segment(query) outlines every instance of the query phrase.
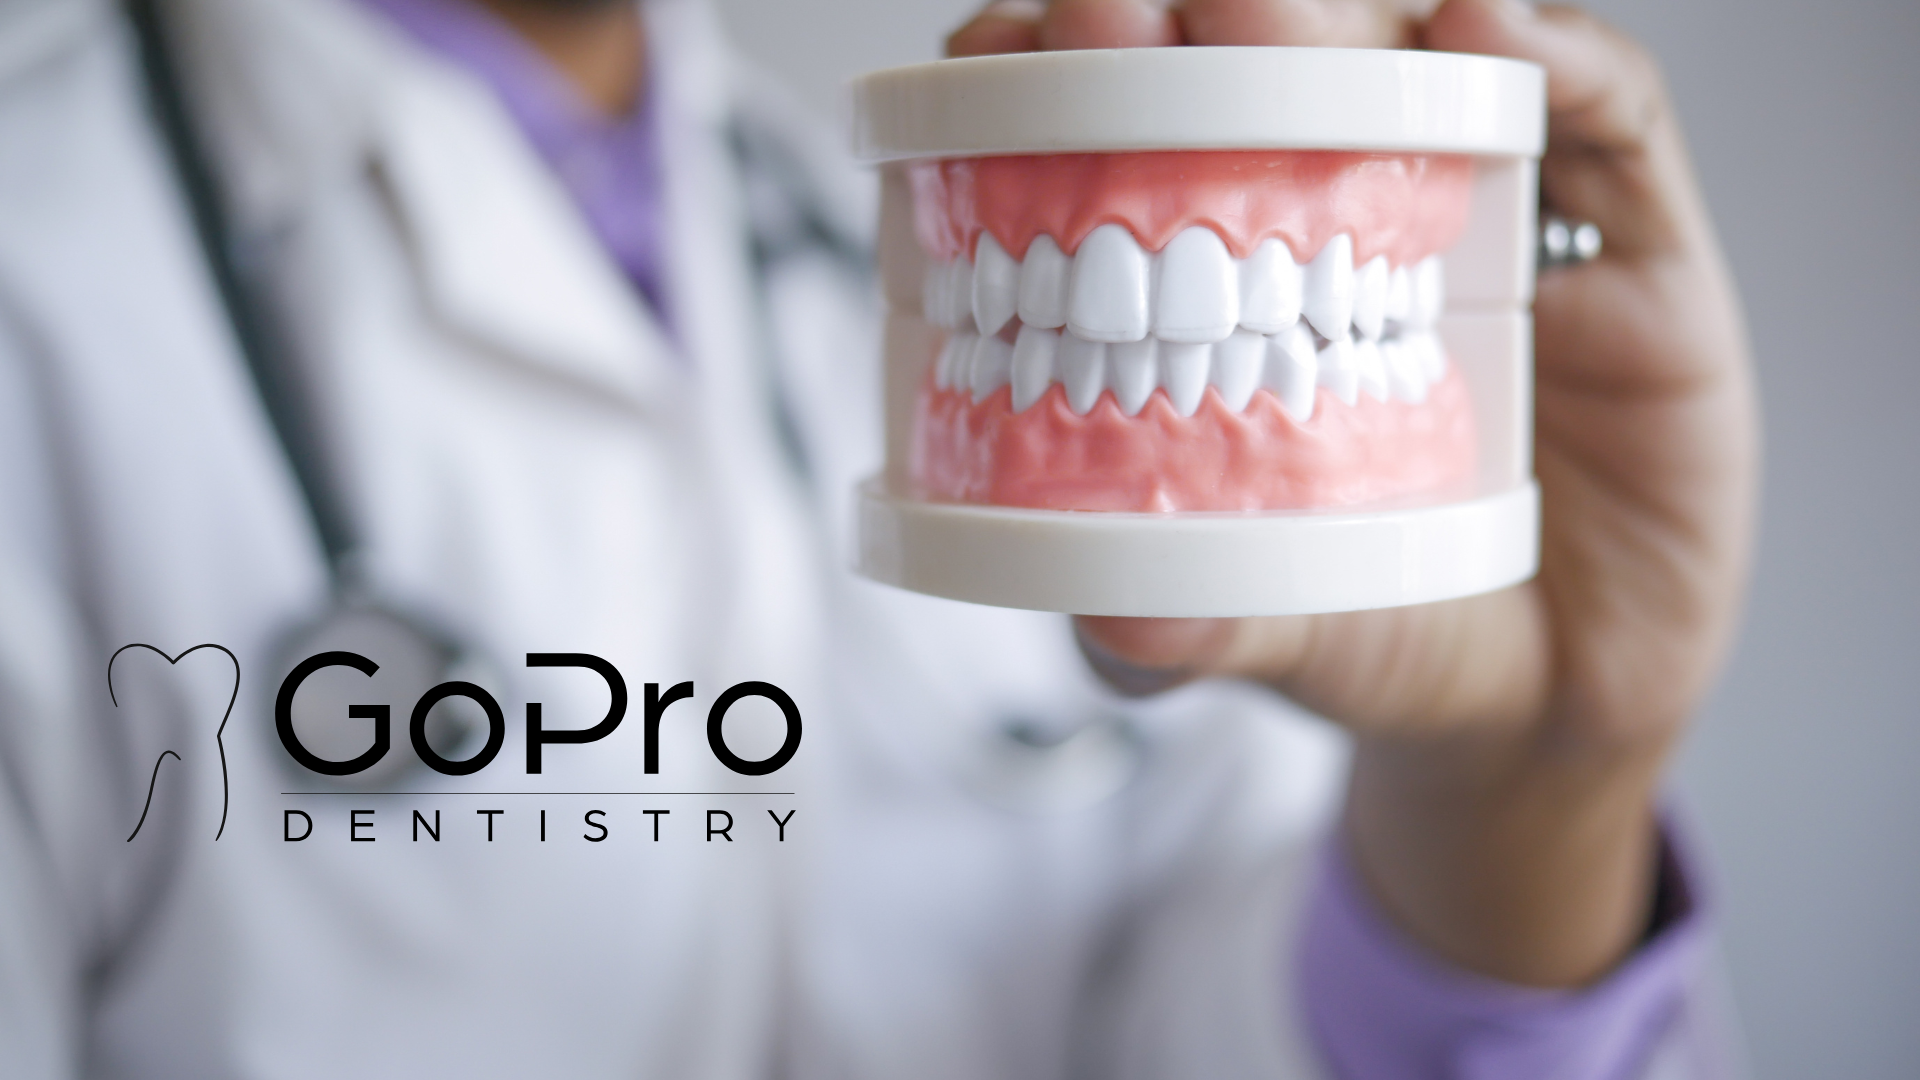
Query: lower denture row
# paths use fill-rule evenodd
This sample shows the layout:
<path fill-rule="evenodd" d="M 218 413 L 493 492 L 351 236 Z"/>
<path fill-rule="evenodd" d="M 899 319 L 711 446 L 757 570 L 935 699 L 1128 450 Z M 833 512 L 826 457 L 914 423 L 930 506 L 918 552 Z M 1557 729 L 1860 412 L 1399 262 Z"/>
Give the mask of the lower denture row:
<path fill-rule="evenodd" d="M 1214 344 L 1169 342 L 1150 337 L 1119 344 L 1096 343 L 1059 331 L 1021 325 L 1013 342 L 960 330 L 950 335 L 935 364 L 935 387 L 968 391 L 977 403 L 1005 384 L 1011 386 L 1011 406 L 1018 413 L 1032 406 L 1053 382 L 1061 383 L 1072 412 L 1085 416 L 1104 391 L 1111 391 L 1123 415 L 1135 416 L 1156 389 L 1163 389 L 1178 416 L 1193 416 L 1207 387 L 1212 385 L 1229 411 L 1244 412 L 1257 390 L 1269 390 L 1298 423 L 1313 417 L 1318 387 L 1325 387 L 1350 407 L 1363 391 L 1376 400 L 1420 404 L 1447 369 L 1444 349 L 1432 331 L 1412 331 L 1381 340 L 1322 340 L 1301 324 L 1279 334 L 1261 335 L 1241 328 Z"/>
<path fill-rule="evenodd" d="M 1165 394 L 1153 394 L 1135 416 L 1123 415 L 1113 394 L 1104 394 L 1084 414 L 1070 408 L 1064 388 L 1050 386 L 1030 408 L 1016 413 L 1004 387 L 975 402 L 967 392 L 927 387 L 917 402 L 909 471 L 917 498 L 1053 510 L 1157 512 L 1262 510 L 1347 506 L 1451 487 L 1472 477 L 1476 458 L 1472 413 L 1457 365 L 1435 382 L 1423 406 L 1362 396 L 1351 406 L 1326 396 L 1313 423 L 1298 422 L 1273 395 L 1256 393 L 1243 411 L 1229 410 L 1218 392 L 1204 393 L 1194 416 L 1178 416 Z"/>

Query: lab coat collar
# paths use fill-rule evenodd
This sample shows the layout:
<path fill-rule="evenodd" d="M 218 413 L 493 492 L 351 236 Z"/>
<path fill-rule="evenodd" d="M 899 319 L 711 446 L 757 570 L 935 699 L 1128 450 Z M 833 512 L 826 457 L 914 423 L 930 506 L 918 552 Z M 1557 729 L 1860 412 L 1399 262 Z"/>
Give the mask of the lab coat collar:
<path fill-rule="evenodd" d="M 437 71 L 421 70 L 395 83 L 378 118 L 376 169 L 389 187 L 417 261 L 424 289 L 437 314 L 459 329 L 522 359 L 597 383 L 635 399 L 652 398 L 675 373 L 672 350 L 634 288 L 600 244 L 562 186 L 527 145 L 499 105 L 478 86 Z"/>
<path fill-rule="evenodd" d="M 704 0 L 648 0 L 643 4 L 648 38 L 649 87 L 663 145 L 662 168 L 666 206 L 666 301 L 681 342 L 706 387 L 720 394 L 752 394 L 742 380 L 755 378 L 748 370 L 757 348 L 755 313 L 746 307 L 756 292 L 736 161 L 729 144 L 731 119 L 736 105 L 734 65 L 713 11 Z"/>
<path fill-rule="evenodd" d="M 221 149 L 246 219 L 270 231 L 333 181 L 361 182 L 369 173 L 381 184 L 416 266 L 425 303 L 451 332 L 490 347 L 491 352 L 612 393 L 643 406 L 685 377 L 674 347 L 616 263 L 603 250 L 569 196 L 480 80 L 417 47 L 396 28 L 348 0 L 203 0 L 216 18 L 199 20 L 203 35 L 226 39 L 206 54 L 212 84 L 205 96 L 224 137 Z"/>

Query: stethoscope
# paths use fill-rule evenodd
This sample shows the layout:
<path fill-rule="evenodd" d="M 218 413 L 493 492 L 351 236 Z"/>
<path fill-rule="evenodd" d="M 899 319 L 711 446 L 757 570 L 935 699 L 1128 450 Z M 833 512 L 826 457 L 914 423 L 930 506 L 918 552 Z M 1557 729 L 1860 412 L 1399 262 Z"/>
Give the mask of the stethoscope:
<path fill-rule="evenodd" d="M 272 432 L 293 475 L 303 506 L 325 557 L 330 587 L 326 607 L 283 634 L 266 685 L 270 694 L 300 660 L 320 652 L 342 650 L 372 658 L 380 667 L 372 678 L 346 667 L 304 681 L 293 703 L 293 726 L 305 750 L 328 761 L 348 761 L 367 749 L 371 726 L 347 716 L 351 706 L 385 700 L 401 716 L 431 687 L 445 681 L 473 682 L 499 697 L 505 688 L 502 669 L 452 630 L 384 594 L 366 568 L 361 542 L 323 466 L 317 427 L 305 409 L 293 365 L 266 302 L 241 267 L 238 240 L 205 149 L 192 120 L 158 0 L 124 0 L 155 125 L 163 139 L 191 218 L 204 262 Z M 426 719 L 427 741 L 442 758 L 459 760 L 486 724 L 478 706 L 464 698 L 447 698 Z M 290 753 L 283 755 L 297 782 L 374 791 L 423 766 L 403 737 L 373 766 L 348 776 L 326 776 L 300 767 Z"/>

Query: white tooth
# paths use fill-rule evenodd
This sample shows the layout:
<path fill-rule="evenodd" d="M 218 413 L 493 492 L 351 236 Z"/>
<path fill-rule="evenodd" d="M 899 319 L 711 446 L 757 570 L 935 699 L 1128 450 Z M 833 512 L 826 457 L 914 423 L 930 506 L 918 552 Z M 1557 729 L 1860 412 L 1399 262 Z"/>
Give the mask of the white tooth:
<path fill-rule="evenodd" d="M 955 259 L 947 266 L 947 327 L 973 327 L 973 263 L 968 259 Z"/>
<path fill-rule="evenodd" d="M 930 268 L 925 304 L 928 321 L 936 325 L 951 329 L 969 329 L 973 326 L 970 302 L 972 263 L 961 257 Z"/>
<path fill-rule="evenodd" d="M 1384 359 L 1377 341 L 1363 338 L 1354 344 L 1353 353 L 1361 389 L 1377 400 L 1384 402 L 1389 398 L 1390 390 Z"/>
<path fill-rule="evenodd" d="M 1312 335 L 1304 326 L 1297 325 L 1288 330 L 1264 339 L 1266 346 L 1264 384 L 1273 393 L 1296 422 L 1304 423 L 1312 418 L 1317 398 L 1317 387 L 1322 381 L 1319 360 L 1315 353 Z"/>
<path fill-rule="evenodd" d="M 955 278 L 963 279 L 964 287 L 970 288 L 971 265 L 962 259 L 928 264 L 923 290 L 923 311 L 929 324 L 948 329 L 955 329 L 970 324 L 970 315 L 959 310 L 954 304 Z"/>
<path fill-rule="evenodd" d="M 1009 380 L 1013 347 L 996 336 L 983 336 L 976 339 L 977 343 L 973 349 L 970 367 L 970 383 L 973 399 L 976 403 L 983 400 Z"/>
<path fill-rule="evenodd" d="M 1445 350 L 1438 336 L 1431 332 L 1417 332 L 1403 337 L 1404 345 L 1417 360 L 1419 369 L 1426 383 L 1430 385 L 1438 382 L 1445 374 L 1447 362 Z"/>
<path fill-rule="evenodd" d="M 1260 384 L 1268 341 L 1263 336 L 1242 328 L 1213 347 L 1211 380 L 1229 411 L 1237 413 L 1244 411 L 1254 391 Z M 1307 354 L 1310 358 L 1312 353 L 1309 345 Z"/>
<path fill-rule="evenodd" d="M 972 289 L 973 263 L 969 258 L 956 261 L 949 283 L 950 292 L 949 297 L 950 310 L 956 326 L 978 328 L 973 319 L 971 297 Z"/>
<path fill-rule="evenodd" d="M 1073 261 L 1062 252 L 1052 237 L 1043 234 L 1035 237 L 1030 243 L 1020 270 L 1017 311 L 1022 322 L 1026 325 L 1056 330 L 1066 324 L 1068 310 L 1068 289 Z"/>
<path fill-rule="evenodd" d="M 1430 361 L 1423 354 L 1423 346 L 1420 340 L 1422 333 L 1404 329 L 1395 339 L 1410 371 L 1418 375 L 1423 385 L 1433 382 L 1428 373 Z"/>
<path fill-rule="evenodd" d="M 1423 260 L 1414 267 L 1412 279 L 1412 308 L 1408 323 L 1417 328 L 1428 329 L 1434 326 L 1445 307 L 1444 268 L 1441 258 L 1435 254 Z"/>
<path fill-rule="evenodd" d="M 1068 327 L 1074 335 L 1093 341 L 1113 343 L 1138 341 L 1147 334 L 1150 273 L 1150 260 L 1125 227 L 1110 223 L 1095 228 L 1082 241 L 1076 253 L 1070 287 Z"/>
<path fill-rule="evenodd" d="M 1108 348 L 1108 381 L 1114 392 L 1116 401 L 1124 415 L 1134 416 L 1142 409 L 1158 383 L 1156 367 L 1156 340 L 1149 337 L 1137 341 L 1114 344 Z"/>
<path fill-rule="evenodd" d="M 1303 289 L 1302 314 L 1322 336 L 1331 340 L 1347 338 L 1352 317 L 1354 296 L 1354 276 L 1352 262 L 1352 241 L 1350 235 L 1342 234 L 1331 238 L 1306 267 Z"/>
<path fill-rule="evenodd" d="M 1390 339 L 1380 343 L 1379 348 L 1384 361 L 1391 393 L 1393 397 L 1406 402 L 1417 404 L 1426 399 L 1426 382 L 1420 370 L 1418 356 L 1400 339 Z"/>
<path fill-rule="evenodd" d="M 969 303 L 975 323 L 983 335 L 990 336 L 999 332 L 1013 317 L 1016 309 L 1020 264 L 1007 254 L 990 232 L 982 231 L 976 245 L 974 266 L 971 278 Z"/>
<path fill-rule="evenodd" d="M 1214 345 L 1209 343 L 1183 343 L 1162 341 L 1159 345 L 1160 380 L 1176 412 L 1183 417 L 1191 417 L 1199 406 L 1207 385 Z"/>
<path fill-rule="evenodd" d="M 1384 327 L 1385 313 L 1390 274 L 1385 256 L 1376 256 L 1356 271 L 1353 318 L 1354 327 L 1368 340 L 1378 340 Z"/>
<path fill-rule="evenodd" d="M 1393 268 L 1390 274 L 1385 309 L 1385 317 L 1389 322 L 1404 324 L 1409 320 L 1412 309 L 1412 274 L 1406 266 Z"/>
<path fill-rule="evenodd" d="M 1033 404 L 1044 394 L 1054 375 L 1054 358 L 1061 336 L 1055 331 L 1024 324 L 1019 332 L 1013 351 L 1011 364 L 1012 404 L 1016 412 L 1024 411 Z"/>
<path fill-rule="evenodd" d="M 1209 228 L 1194 226 L 1183 230 L 1164 246 L 1159 258 L 1158 284 L 1153 313 L 1153 334 L 1161 340 L 1187 343 L 1220 341 L 1230 334 L 1239 320 L 1239 289 L 1237 265 L 1220 237 Z"/>
<path fill-rule="evenodd" d="M 975 338 L 971 333 L 957 331 L 949 334 L 943 346 L 935 367 L 935 386 L 943 390 L 952 388 L 968 379 L 972 351 Z"/>
<path fill-rule="evenodd" d="M 1319 385 L 1326 387 L 1347 405 L 1352 406 L 1357 403 L 1359 389 L 1359 378 L 1352 341 L 1347 337 L 1331 341 L 1318 351 L 1316 358 L 1318 363 L 1317 377 Z"/>
<path fill-rule="evenodd" d="M 1064 387 L 1070 408 L 1078 415 L 1085 415 L 1096 403 L 1105 385 L 1106 345 L 1068 334 L 1061 337 L 1055 358 L 1060 380 Z"/>
<path fill-rule="evenodd" d="M 1295 324 L 1300 317 L 1304 282 L 1304 268 L 1296 264 L 1286 244 L 1276 237 L 1263 241 L 1240 267 L 1241 289 L 1241 324 L 1260 334 L 1278 333 Z"/>

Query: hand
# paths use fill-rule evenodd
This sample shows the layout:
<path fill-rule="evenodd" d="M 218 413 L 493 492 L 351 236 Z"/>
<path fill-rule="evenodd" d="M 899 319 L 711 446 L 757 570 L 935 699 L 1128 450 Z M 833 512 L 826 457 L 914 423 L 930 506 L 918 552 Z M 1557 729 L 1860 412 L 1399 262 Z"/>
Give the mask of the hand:
<path fill-rule="evenodd" d="M 1538 986 L 1575 985 L 1596 979 L 1633 947 L 1645 925 L 1653 864 L 1653 797 L 1663 761 L 1726 651 L 1747 573 L 1758 459 L 1754 394 L 1741 314 L 1654 63 L 1632 43 L 1573 8 L 1531 7 L 1515 0 L 1448 0 L 1429 14 L 1385 0 L 1188 0 L 1169 10 L 1137 0 L 1010 1 L 992 5 L 948 40 L 952 53 L 1183 44 L 1410 46 L 1521 57 L 1548 69 L 1549 141 L 1540 176 L 1545 204 L 1601 227 L 1606 249 L 1595 263 L 1544 273 L 1536 301 L 1536 469 L 1544 500 L 1541 572 L 1533 582 L 1492 595 L 1402 609 L 1310 617 L 1227 620 L 1079 619 L 1078 630 L 1090 662 L 1121 690 L 1143 694 L 1216 674 L 1259 679 L 1348 727 L 1357 738 L 1345 823 L 1356 866 L 1388 916 L 1443 957 L 1493 976 Z"/>

